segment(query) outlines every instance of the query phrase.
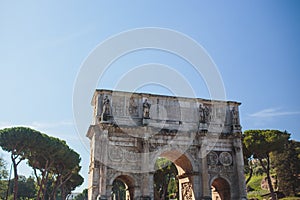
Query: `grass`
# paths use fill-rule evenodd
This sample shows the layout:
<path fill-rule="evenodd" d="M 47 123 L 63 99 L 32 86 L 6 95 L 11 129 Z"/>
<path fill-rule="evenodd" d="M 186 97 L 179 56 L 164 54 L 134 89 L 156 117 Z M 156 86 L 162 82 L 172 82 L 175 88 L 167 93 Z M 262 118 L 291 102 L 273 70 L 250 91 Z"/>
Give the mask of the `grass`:
<path fill-rule="evenodd" d="M 247 195 L 249 200 L 251 198 L 256 198 L 260 200 L 262 200 L 264 199 L 260 196 L 268 193 L 268 191 L 266 190 L 262 190 L 261 187 L 261 182 L 264 177 L 265 176 L 252 176 L 251 180 L 250 181 L 247 185 L 254 189 L 254 191 L 247 192 L 249 193 Z"/>
<path fill-rule="evenodd" d="M 248 199 L 252 198 L 256 198 L 260 200 L 263 200 L 264 198 L 260 196 L 269 193 L 269 191 L 261 189 L 261 182 L 264 177 L 265 176 L 252 176 L 251 180 L 250 181 L 247 185 L 254 189 L 254 191 L 251 191 L 247 193 L 247 195 Z M 279 199 L 282 200 L 300 200 L 300 197 L 284 197 L 286 198 Z"/>
<path fill-rule="evenodd" d="M 254 191 L 248 192 L 247 197 L 248 195 L 248 199 L 252 198 L 256 198 L 260 200 L 263 200 L 263 197 L 260 196 L 268 193 L 270 193 L 266 190 L 260 190 L 258 191 Z"/>
<path fill-rule="evenodd" d="M 252 177 L 249 183 L 248 182 L 248 186 L 250 186 L 252 188 L 256 191 L 260 191 L 262 190 L 261 187 L 261 182 L 264 177 L 265 176 L 252 176 Z"/>

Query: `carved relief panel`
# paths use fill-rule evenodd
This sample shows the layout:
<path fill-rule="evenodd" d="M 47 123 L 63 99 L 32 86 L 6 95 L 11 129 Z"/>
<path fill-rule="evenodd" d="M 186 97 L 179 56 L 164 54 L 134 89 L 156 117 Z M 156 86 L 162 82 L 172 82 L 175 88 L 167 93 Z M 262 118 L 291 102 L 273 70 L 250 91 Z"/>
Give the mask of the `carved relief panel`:
<path fill-rule="evenodd" d="M 124 96 L 120 96 L 114 95 L 113 94 L 112 99 L 113 115 L 116 116 L 125 116 L 125 98 Z"/>
<path fill-rule="evenodd" d="M 182 183 L 182 199 L 185 200 L 193 200 L 193 194 L 192 183 L 188 182 L 184 182 L 186 183 Z"/>
<path fill-rule="evenodd" d="M 223 151 L 211 151 L 207 156 L 207 161 L 208 169 L 211 179 L 216 176 L 221 176 L 226 177 L 228 180 L 232 180 L 235 174 L 234 171 L 233 160 L 231 152 Z"/>
<path fill-rule="evenodd" d="M 127 150 L 123 147 L 116 146 L 110 145 L 108 149 L 108 157 L 110 161 L 117 162 L 130 162 L 134 163 L 137 162 L 140 156 L 140 154 L 136 152 Z"/>
<path fill-rule="evenodd" d="M 139 100 L 137 98 L 131 97 L 130 97 L 129 101 L 128 110 L 128 114 L 132 117 L 138 117 L 139 115 Z"/>

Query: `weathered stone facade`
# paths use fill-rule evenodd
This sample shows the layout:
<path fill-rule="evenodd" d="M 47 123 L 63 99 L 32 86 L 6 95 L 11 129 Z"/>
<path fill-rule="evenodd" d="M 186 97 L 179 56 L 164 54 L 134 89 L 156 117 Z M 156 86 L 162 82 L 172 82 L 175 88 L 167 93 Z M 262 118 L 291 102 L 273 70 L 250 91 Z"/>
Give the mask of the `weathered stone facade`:
<path fill-rule="evenodd" d="M 153 178 L 155 162 L 160 157 L 168 158 L 176 165 L 178 172 L 180 200 L 199 199 L 211 199 L 217 190 L 220 199 L 246 199 L 246 195 L 241 137 L 241 129 L 238 112 L 240 103 L 229 101 L 218 101 L 195 98 L 174 97 L 141 93 L 133 93 L 105 90 L 96 90 L 92 102 L 94 110 L 93 121 L 86 135 L 90 140 L 90 148 L 91 152 L 89 174 L 89 186 L 88 190 L 89 200 L 102 199 L 111 199 L 113 182 L 117 179 L 125 183 L 128 190 L 128 199 L 154 199 Z"/>

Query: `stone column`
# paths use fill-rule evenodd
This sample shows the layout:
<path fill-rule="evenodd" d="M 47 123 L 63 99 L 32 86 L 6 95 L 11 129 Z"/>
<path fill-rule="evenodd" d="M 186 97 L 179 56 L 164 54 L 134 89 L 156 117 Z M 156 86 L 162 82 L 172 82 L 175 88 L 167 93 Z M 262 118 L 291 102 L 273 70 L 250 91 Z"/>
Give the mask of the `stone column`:
<path fill-rule="evenodd" d="M 141 195 L 141 190 L 140 186 L 135 186 L 134 188 L 134 192 L 133 197 L 134 195 L 133 199 L 130 200 L 139 200 Z"/>
<path fill-rule="evenodd" d="M 149 193 L 150 199 L 154 199 L 154 172 L 149 172 L 149 176 L 148 174 L 149 178 L 148 176 L 149 182 Z"/>
<path fill-rule="evenodd" d="M 143 146 L 142 161 L 141 166 L 143 174 L 142 175 L 142 181 L 141 185 L 142 193 L 142 197 L 150 197 L 150 183 L 149 178 L 150 180 L 149 173 L 150 170 L 149 165 L 149 142 L 147 137 L 146 136 L 143 140 Z"/>
<path fill-rule="evenodd" d="M 113 185 L 107 185 L 106 188 L 106 196 L 105 197 L 101 195 L 101 200 L 104 199 L 102 200 L 107 200 L 112 199 L 112 191 Z"/>
<path fill-rule="evenodd" d="M 246 186 L 244 172 L 244 162 L 243 155 L 241 138 L 239 137 L 234 139 L 233 143 L 235 150 L 236 169 L 237 179 L 238 179 L 239 191 L 239 199 L 246 199 L 247 196 L 246 191 Z"/>
<path fill-rule="evenodd" d="M 202 177 L 202 199 L 211 199 L 211 194 L 210 183 L 208 171 L 207 158 L 206 159 L 207 153 L 207 138 L 203 138 L 203 139 L 200 152 L 201 154 L 200 156 L 202 160 L 202 167 L 201 165 L 202 171 L 201 169 Z"/>
<path fill-rule="evenodd" d="M 108 138 L 108 130 L 103 130 L 100 135 L 100 140 L 98 144 L 99 148 L 99 153 L 98 153 L 101 164 L 100 182 L 99 193 L 101 197 L 101 199 L 107 199 L 107 166 L 108 148 L 109 143 Z"/>
<path fill-rule="evenodd" d="M 89 169 L 89 175 L 88 192 L 88 198 L 89 200 L 96 199 L 97 195 L 98 195 L 99 187 L 99 179 L 100 173 L 99 168 L 99 164 L 94 162 L 91 162 Z"/>
<path fill-rule="evenodd" d="M 96 155 L 97 153 L 95 152 L 97 148 L 97 143 L 98 139 L 97 135 L 93 126 L 91 126 L 87 134 L 87 137 L 89 137 L 90 141 L 91 154 L 90 157 L 89 175 L 88 190 L 88 198 L 89 200 L 93 200 L 96 199 L 99 193 L 99 186 L 100 168 L 100 164 L 98 160 L 97 162 Z"/>
<path fill-rule="evenodd" d="M 198 165 L 198 169 L 194 171 L 195 173 L 193 177 L 193 184 L 195 199 L 200 199 L 200 198 L 202 195 L 202 189 L 201 178 L 202 180 L 201 169 L 200 171 L 199 167 L 202 163 L 201 158 L 198 158 L 199 161 L 200 162 L 195 164 Z"/>

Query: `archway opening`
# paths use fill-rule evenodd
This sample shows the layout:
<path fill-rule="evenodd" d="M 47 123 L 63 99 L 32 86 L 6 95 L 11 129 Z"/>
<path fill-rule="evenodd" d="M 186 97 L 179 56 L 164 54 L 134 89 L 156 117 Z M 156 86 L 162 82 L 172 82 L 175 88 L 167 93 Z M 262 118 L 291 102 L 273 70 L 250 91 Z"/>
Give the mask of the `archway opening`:
<path fill-rule="evenodd" d="M 177 175 L 178 175 L 177 169 L 174 163 L 173 164 L 170 160 L 161 157 L 156 160 L 155 166 L 154 181 L 154 199 L 156 200 L 169 199 L 178 199 L 178 194 L 179 188 Z"/>
<path fill-rule="evenodd" d="M 221 178 L 217 178 L 213 181 L 211 189 L 212 191 L 212 200 L 230 200 L 231 197 L 230 192 L 230 186 L 228 182 L 225 179 Z"/>
<path fill-rule="evenodd" d="M 173 181 L 168 183 L 172 186 L 170 186 L 168 196 L 164 198 L 158 198 L 156 193 L 158 192 L 154 190 L 154 194 L 157 200 L 162 199 L 171 199 L 186 200 L 190 200 L 195 199 L 194 193 L 193 178 L 193 168 L 191 163 L 189 159 L 186 155 L 181 153 L 180 151 L 175 150 L 171 150 L 162 153 L 157 160 L 157 162 L 161 160 L 159 159 L 164 159 L 169 162 L 170 166 L 169 168 L 173 170 L 174 173 L 175 169 L 174 171 L 175 167 L 177 172 L 176 178 L 171 176 L 171 181 Z M 173 187 L 173 190 L 170 189 Z"/>
<path fill-rule="evenodd" d="M 114 180 L 112 186 L 112 200 L 133 200 L 134 186 L 133 182 L 130 177 L 123 175 L 121 175 Z"/>

